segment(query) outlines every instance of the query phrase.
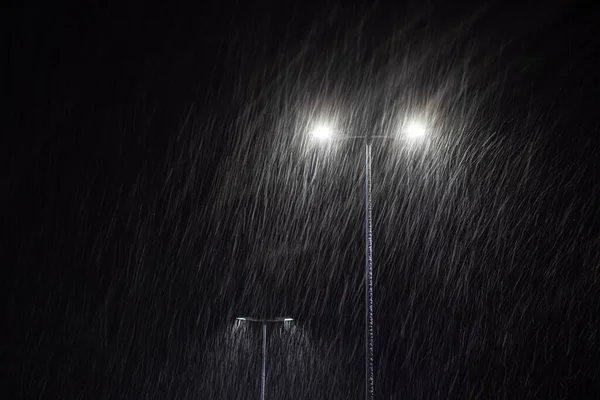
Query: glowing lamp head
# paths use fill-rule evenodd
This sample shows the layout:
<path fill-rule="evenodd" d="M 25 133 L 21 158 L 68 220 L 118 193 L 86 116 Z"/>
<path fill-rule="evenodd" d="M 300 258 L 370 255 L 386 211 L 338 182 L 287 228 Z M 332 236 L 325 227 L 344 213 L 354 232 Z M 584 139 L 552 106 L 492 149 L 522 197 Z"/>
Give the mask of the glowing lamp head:
<path fill-rule="evenodd" d="M 327 125 L 317 125 L 312 131 L 311 133 L 312 137 L 313 137 L 319 140 L 325 141 L 330 139 L 333 135 L 333 131 L 331 127 Z"/>
<path fill-rule="evenodd" d="M 427 131 L 425 124 L 422 123 L 417 121 L 412 121 L 407 124 L 404 130 L 405 135 L 410 139 L 418 139 L 423 137 L 426 135 Z"/>

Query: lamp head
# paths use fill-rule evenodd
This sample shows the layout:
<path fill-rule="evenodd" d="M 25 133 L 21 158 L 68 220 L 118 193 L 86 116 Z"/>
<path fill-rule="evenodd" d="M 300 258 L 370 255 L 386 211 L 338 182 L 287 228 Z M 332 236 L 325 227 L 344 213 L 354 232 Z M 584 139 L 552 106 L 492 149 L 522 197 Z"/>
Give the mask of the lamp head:
<path fill-rule="evenodd" d="M 330 140 L 333 135 L 333 130 L 330 125 L 324 124 L 319 124 L 312 129 L 311 134 L 313 138 L 323 141 Z"/>
<path fill-rule="evenodd" d="M 406 124 L 403 132 L 408 138 L 412 140 L 416 140 L 424 137 L 427 133 L 427 128 L 425 124 L 419 121 L 411 121 Z"/>

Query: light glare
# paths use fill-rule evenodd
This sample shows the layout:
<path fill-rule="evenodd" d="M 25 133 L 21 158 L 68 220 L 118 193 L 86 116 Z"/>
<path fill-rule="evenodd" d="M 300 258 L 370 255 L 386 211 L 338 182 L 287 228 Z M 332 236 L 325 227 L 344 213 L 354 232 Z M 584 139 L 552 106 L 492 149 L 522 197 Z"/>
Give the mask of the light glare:
<path fill-rule="evenodd" d="M 333 133 L 333 131 L 331 127 L 327 125 L 321 124 L 322 125 L 317 125 L 312 131 L 312 136 L 317 139 L 322 140 L 327 140 L 331 138 Z"/>
<path fill-rule="evenodd" d="M 412 121 L 406 125 L 404 132 L 408 138 L 413 139 L 417 139 L 422 137 L 425 136 L 427 130 L 425 124 L 422 123 L 417 121 Z"/>

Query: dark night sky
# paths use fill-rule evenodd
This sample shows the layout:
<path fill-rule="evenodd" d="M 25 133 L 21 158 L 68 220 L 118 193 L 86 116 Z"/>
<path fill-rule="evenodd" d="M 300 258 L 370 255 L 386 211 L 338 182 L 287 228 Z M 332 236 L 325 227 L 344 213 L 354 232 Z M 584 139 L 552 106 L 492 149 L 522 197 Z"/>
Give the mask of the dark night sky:
<path fill-rule="evenodd" d="M 166 399 L 258 398 L 253 329 L 238 334 L 233 319 L 240 314 L 295 316 L 294 332 L 279 332 L 268 346 L 284 360 L 273 364 L 271 398 L 361 398 L 363 389 L 362 162 L 359 145 L 316 150 L 301 137 L 307 115 L 353 115 L 346 127 L 353 135 L 386 124 L 393 110 L 428 109 L 436 131 L 426 150 L 378 146 L 374 158 L 376 393 L 378 399 L 499 398 L 600 399 L 600 153 L 600 16 L 590 4 L 569 2 L 524 2 L 514 5 L 417 1 L 400 3 L 323 1 L 311 6 L 297 2 L 194 2 L 153 7 L 129 1 L 119 5 L 4 5 L 1 13 L 3 92 L 1 158 L 3 194 L 1 256 L 3 271 L 2 399 Z"/>

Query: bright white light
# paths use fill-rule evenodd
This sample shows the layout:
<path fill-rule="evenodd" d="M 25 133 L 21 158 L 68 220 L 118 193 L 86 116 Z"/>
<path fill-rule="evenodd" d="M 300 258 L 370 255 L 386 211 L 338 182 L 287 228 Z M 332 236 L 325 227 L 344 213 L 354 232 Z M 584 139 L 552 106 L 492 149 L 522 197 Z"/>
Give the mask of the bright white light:
<path fill-rule="evenodd" d="M 246 321 L 246 318 L 240 317 L 238 317 L 237 320 L 242 321 Z"/>
<path fill-rule="evenodd" d="M 284 322 L 289 322 L 293 321 L 293 318 L 284 318 Z"/>
<path fill-rule="evenodd" d="M 417 139 L 422 137 L 426 135 L 427 131 L 426 125 L 422 123 L 417 121 L 412 121 L 407 124 L 404 130 L 404 132 L 408 138 L 413 139 Z"/>
<path fill-rule="evenodd" d="M 322 125 L 317 125 L 312 131 L 311 133 L 314 138 L 321 140 L 327 140 L 331 138 L 333 134 L 333 131 L 331 127 L 327 125 L 321 124 Z"/>

